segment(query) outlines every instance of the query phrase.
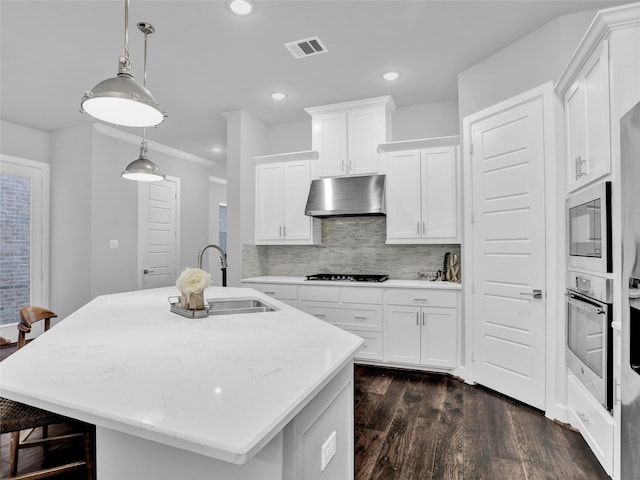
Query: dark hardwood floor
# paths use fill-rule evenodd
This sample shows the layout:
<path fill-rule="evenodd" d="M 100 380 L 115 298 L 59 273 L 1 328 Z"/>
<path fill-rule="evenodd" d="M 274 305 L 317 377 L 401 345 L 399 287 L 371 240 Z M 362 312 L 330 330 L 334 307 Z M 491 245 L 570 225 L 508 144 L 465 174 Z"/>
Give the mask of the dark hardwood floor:
<path fill-rule="evenodd" d="M 355 370 L 355 448 L 355 480 L 428 480 L 445 479 L 468 480 L 605 480 L 609 479 L 579 434 L 548 419 L 539 411 L 479 386 L 471 386 L 451 376 L 358 365 Z M 25 471 L 64 458 L 82 458 L 82 442 L 78 442 L 50 449 L 34 448 L 21 452 L 20 470 Z M 2 435 L 0 439 L 0 478 L 6 478 L 8 471 L 9 435 Z M 62 480 L 78 480 L 82 475 L 71 474 L 55 477 Z M 2 347 L 0 351 L 0 360 L 12 352 Z"/>
<path fill-rule="evenodd" d="M 603 480 L 609 478 L 578 433 L 546 418 L 540 411 L 479 386 L 472 386 L 450 376 L 394 369 L 356 366 L 355 423 L 356 450 L 355 465 L 357 480 L 424 480 L 447 479 L 482 480 L 539 480 Z"/>

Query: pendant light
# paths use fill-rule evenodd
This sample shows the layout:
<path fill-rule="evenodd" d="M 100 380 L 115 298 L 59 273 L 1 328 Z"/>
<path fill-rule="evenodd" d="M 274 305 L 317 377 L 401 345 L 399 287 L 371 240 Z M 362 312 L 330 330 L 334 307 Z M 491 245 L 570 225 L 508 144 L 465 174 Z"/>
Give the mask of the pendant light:
<path fill-rule="evenodd" d="M 168 113 L 161 107 L 146 86 L 140 85 L 134 78 L 128 48 L 128 18 L 129 0 L 125 0 L 125 41 L 122 55 L 119 59 L 118 75 L 98 83 L 92 90 L 85 93 L 81 101 L 81 112 L 87 113 L 97 119 L 120 126 L 137 127 L 145 127 L 156 126 L 163 122 Z"/>
<path fill-rule="evenodd" d="M 149 182 L 161 181 L 165 179 L 165 175 L 160 170 L 158 166 L 147 157 L 146 128 L 143 128 L 143 137 L 140 149 L 139 158 L 129 164 L 120 176 L 126 179 L 138 181 Z M 147 42 L 147 38 L 149 34 L 154 33 L 155 29 L 151 24 L 145 22 L 141 22 L 136 25 L 144 34 L 145 41 L 144 48 L 144 84 L 146 87 Z"/>

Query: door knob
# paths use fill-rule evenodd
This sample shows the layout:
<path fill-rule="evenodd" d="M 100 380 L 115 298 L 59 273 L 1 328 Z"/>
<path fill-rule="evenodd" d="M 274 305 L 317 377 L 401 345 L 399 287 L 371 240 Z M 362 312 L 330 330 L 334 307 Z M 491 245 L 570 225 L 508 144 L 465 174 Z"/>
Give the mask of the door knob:
<path fill-rule="evenodd" d="M 533 289 L 532 292 L 521 292 L 520 295 L 528 296 L 532 296 L 535 299 L 541 299 L 542 297 L 542 290 L 540 289 Z"/>

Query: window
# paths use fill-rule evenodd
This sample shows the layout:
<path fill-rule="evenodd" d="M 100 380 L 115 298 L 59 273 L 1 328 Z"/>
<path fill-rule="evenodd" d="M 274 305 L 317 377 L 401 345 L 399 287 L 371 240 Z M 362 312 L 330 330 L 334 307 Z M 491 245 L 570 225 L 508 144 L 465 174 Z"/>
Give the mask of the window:
<path fill-rule="evenodd" d="M 226 255 L 227 251 L 227 208 L 226 204 L 219 204 L 219 221 L 218 219 L 219 227 L 219 245 Z"/>
<path fill-rule="evenodd" d="M 32 305 L 48 307 L 48 234 L 49 228 L 48 219 L 49 165 L 2 155 L 0 159 L 0 244 L 0 335 L 13 340 L 18 335 L 15 325 L 19 320 L 19 309 L 25 306 Z"/>

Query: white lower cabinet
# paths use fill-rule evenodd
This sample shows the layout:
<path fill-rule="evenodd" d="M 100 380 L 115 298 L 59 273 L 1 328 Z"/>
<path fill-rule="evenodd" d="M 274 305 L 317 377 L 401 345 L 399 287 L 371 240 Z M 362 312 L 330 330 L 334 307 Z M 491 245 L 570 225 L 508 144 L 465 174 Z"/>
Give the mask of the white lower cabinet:
<path fill-rule="evenodd" d="M 366 342 L 356 356 L 357 359 L 370 360 L 382 360 L 382 316 L 383 290 L 379 288 L 357 287 L 311 286 L 300 286 L 298 292 L 299 296 L 298 307 L 303 311 L 361 337 Z"/>
<path fill-rule="evenodd" d="M 568 405 L 571 424 L 578 429 L 598 460 L 609 475 L 613 473 L 614 427 L 614 419 L 594 398 L 570 372 L 568 378 Z"/>
<path fill-rule="evenodd" d="M 457 365 L 457 297 L 455 292 L 434 292 L 423 290 L 400 290 L 387 292 L 385 303 L 384 348 L 384 362 L 427 366 L 442 369 L 454 369 Z"/>
<path fill-rule="evenodd" d="M 436 288 L 408 288 L 368 286 L 319 284 L 300 280 L 287 283 L 260 281 L 260 278 L 248 279 L 242 282 L 243 287 L 253 288 L 362 338 L 365 342 L 355 357 L 360 361 L 437 370 L 442 371 L 452 371 L 458 367 L 460 308 L 460 291 Z"/>

